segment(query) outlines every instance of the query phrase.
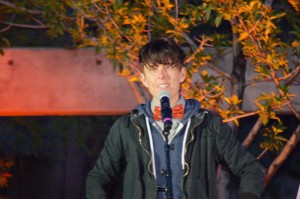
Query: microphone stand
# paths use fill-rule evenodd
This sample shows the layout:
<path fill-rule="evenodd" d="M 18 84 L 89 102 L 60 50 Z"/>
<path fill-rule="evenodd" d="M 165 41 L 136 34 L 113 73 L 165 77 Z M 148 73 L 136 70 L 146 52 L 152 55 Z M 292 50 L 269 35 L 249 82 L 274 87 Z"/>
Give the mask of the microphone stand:
<path fill-rule="evenodd" d="M 170 153 L 171 147 L 169 143 L 168 138 L 170 131 L 172 127 L 172 110 L 170 107 L 170 97 L 168 92 L 162 92 L 159 97 L 161 104 L 161 108 L 162 120 L 164 124 L 164 128 L 163 132 L 162 132 L 165 138 L 165 148 L 164 146 L 166 161 L 166 170 L 162 171 L 166 178 L 166 188 L 162 188 L 166 193 L 166 195 L 167 199 L 173 199 L 172 180 L 172 174 L 170 164 Z"/>
<path fill-rule="evenodd" d="M 170 166 L 170 153 L 171 147 L 169 143 L 168 142 L 168 137 L 170 133 L 170 128 L 165 126 L 164 129 L 163 134 L 165 138 L 165 147 L 166 165 L 166 169 L 165 173 L 166 181 L 166 186 L 165 191 L 166 189 L 166 195 L 167 199 L 173 199 L 172 181 L 172 172 Z"/>

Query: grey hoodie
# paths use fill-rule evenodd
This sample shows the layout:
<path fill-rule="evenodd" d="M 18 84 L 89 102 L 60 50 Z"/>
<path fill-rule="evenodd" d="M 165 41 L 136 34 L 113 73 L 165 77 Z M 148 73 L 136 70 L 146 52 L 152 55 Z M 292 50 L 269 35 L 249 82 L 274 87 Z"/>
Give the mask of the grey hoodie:
<path fill-rule="evenodd" d="M 172 175 L 172 189 L 174 199 L 178 199 L 183 198 L 183 194 L 181 186 L 182 182 L 182 177 L 184 174 L 184 165 L 182 157 L 183 157 L 184 141 L 185 134 L 187 134 L 187 127 L 191 117 L 198 113 L 200 107 L 200 103 L 196 100 L 193 99 L 185 100 L 182 96 L 179 101 L 179 103 L 185 104 L 184 117 L 182 120 L 173 119 L 173 126 L 169 138 L 169 144 L 172 146 L 170 152 L 170 164 Z M 154 121 L 152 115 L 151 101 L 146 104 L 144 105 L 138 105 L 137 108 L 140 114 L 144 114 L 147 118 L 149 124 L 148 129 L 149 137 L 152 138 L 152 143 L 153 143 L 151 152 L 152 154 L 154 164 L 153 170 L 155 173 L 158 187 L 166 188 L 166 179 L 164 171 L 166 170 L 165 141 L 164 137 L 162 133 L 163 127 L 163 121 Z M 158 192 L 157 199 L 164 199 L 166 196 L 165 192 Z"/>

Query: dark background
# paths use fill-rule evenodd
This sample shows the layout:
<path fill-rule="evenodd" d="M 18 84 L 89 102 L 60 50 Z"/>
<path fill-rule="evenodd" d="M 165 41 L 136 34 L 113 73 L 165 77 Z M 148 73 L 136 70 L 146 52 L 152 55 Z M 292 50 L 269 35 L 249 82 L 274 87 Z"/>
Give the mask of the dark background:
<path fill-rule="evenodd" d="M 85 198 L 85 181 L 88 171 L 93 167 L 101 149 L 105 138 L 112 124 L 120 116 L 64 116 L 40 117 L 0 117 L 0 150 L 2 155 L 8 156 L 13 158 L 15 162 L 12 172 L 13 176 L 10 180 L 8 188 L 2 189 L 0 197 L 10 199 L 81 199 Z M 279 170 L 267 188 L 264 193 L 264 199 L 295 199 L 300 180 L 300 146 L 298 145 Z M 250 117 L 240 121 L 241 132 L 237 135 L 242 141 L 257 119 L 257 117 Z M 288 138 L 296 127 L 298 123 L 295 117 L 288 115 L 281 115 L 280 117 L 289 129 L 283 135 Z M 259 135 L 249 149 L 252 154 L 256 156 L 262 151 L 258 146 L 263 137 Z M 259 161 L 267 168 L 277 155 L 268 151 L 265 156 Z M 119 184 L 114 186 L 115 190 L 114 193 L 118 196 L 120 193 Z M 232 186 L 235 191 L 238 185 L 238 179 L 234 179 Z"/>

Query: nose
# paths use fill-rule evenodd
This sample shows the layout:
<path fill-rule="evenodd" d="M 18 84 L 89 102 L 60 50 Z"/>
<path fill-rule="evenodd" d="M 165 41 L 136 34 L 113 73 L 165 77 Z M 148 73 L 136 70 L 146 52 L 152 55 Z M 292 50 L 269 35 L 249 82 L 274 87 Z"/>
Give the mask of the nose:
<path fill-rule="evenodd" d="M 160 66 L 159 75 L 158 73 L 159 78 L 164 79 L 168 77 L 168 72 L 166 67 L 162 66 L 161 68 Z"/>

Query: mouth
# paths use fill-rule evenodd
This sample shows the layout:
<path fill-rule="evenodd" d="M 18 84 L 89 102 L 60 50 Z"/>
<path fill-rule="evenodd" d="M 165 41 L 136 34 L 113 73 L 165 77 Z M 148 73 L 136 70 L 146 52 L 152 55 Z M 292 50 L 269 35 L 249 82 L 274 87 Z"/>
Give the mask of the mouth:
<path fill-rule="evenodd" d="M 162 84 L 158 85 L 158 88 L 163 89 L 169 88 L 167 87 L 170 85 L 166 84 Z"/>

